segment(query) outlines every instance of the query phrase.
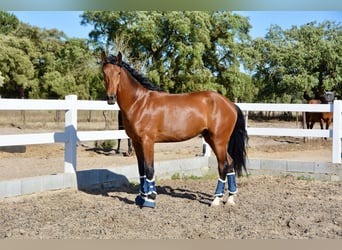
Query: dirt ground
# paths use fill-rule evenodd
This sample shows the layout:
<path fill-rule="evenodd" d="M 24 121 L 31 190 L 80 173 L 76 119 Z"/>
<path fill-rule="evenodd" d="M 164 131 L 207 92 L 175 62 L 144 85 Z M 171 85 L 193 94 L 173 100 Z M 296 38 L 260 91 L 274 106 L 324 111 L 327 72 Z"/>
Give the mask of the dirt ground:
<path fill-rule="evenodd" d="M 342 239 L 342 208 L 341 183 L 300 180 L 290 177 L 249 176 L 238 179 L 239 194 L 236 199 L 237 204 L 233 207 L 226 205 L 215 207 L 209 207 L 217 180 L 210 179 L 198 180 L 190 179 L 184 180 L 166 180 L 158 182 L 157 189 L 158 195 L 156 208 L 152 209 L 146 208 L 140 209 L 133 203 L 138 190 L 138 186 L 133 186 L 90 193 L 73 190 L 54 191 L 19 197 L 0 199 L 0 239 L 7 239 Z"/>
<path fill-rule="evenodd" d="M 223 205 L 215 208 L 209 206 L 216 186 L 216 179 L 210 178 L 201 179 L 157 180 L 157 204 L 155 209 L 139 208 L 133 203 L 138 191 L 138 187 L 134 185 L 94 192 L 86 192 L 70 189 L 0 199 L 0 239 L 212 239 L 342 239 L 342 209 L 341 182 L 325 182 L 307 179 L 301 180 L 291 176 L 278 177 L 264 176 L 250 176 L 237 179 L 239 193 L 236 199 L 236 206 Z M 26 153 L 16 153 L 0 152 L 0 180 L 58 173 L 63 172 L 63 145 L 38 145 L 26 146 Z M 313 139 L 305 143 L 302 138 L 266 137 L 250 136 L 248 154 L 249 158 L 292 159 L 307 161 L 330 161 L 331 153 L 331 140 Z M 92 143 L 81 143 L 78 148 L 78 169 L 88 169 L 118 166 L 137 163 L 134 156 L 126 157 L 121 154 L 96 150 Z M 157 144 L 155 148 L 155 161 L 191 157 L 202 152 L 202 138 L 195 138 L 186 142 L 167 144 Z M 124 139 L 122 151 L 126 150 L 127 144 Z"/>

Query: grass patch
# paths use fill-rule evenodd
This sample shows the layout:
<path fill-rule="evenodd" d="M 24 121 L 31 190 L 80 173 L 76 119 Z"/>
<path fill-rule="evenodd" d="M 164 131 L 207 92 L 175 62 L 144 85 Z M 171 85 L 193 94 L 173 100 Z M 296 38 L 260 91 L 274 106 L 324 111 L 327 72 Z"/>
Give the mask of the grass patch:
<path fill-rule="evenodd" d="M 113 149 L 116 145 L 116 140 L 106 140 L 102 141 L 95 141 L 95 147 L 98 148 L 102 149 L 106 151 L 109 151 Z"/>
<path fill-rule="evenodd" d="M 177 180 L 181 179 L 181 177 L 179 173 L 176 173 L 171 176 L 171 180 Z"/>
<path fill-rule="evenodd" d="M 129 184 L 131 187 L 135 187 L 140 185 L 138 182 L 134 181 L 130 181 Z"/>
<path fill-rule="evenodd" d="M 298 180 L 299 180 L 314 181 L 315 179 L 315 178 L 308 176 L 300 175 L 302 176 L 298 176 L 297 179 Z"/>
<path fill-rule="evenodd" d="M 213 179 L 217 179 L 218 177 L 218 175 L 216 174 L 208 174 L 203 176 L 189 175 L 182 175 L 182 177 L 180 173 L 176 173 L 171 176 L 171 180 L 181 180 L 179 179 L 188 180 L 202 180 Z"/>

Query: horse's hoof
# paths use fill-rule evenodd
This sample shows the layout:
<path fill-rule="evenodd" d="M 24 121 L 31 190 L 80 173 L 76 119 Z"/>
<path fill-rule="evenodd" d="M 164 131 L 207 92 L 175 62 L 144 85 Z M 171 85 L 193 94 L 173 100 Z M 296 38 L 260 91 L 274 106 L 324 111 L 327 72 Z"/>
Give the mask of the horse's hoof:
<path fill-rule="evenodd" d="M 128 157 L 133 156 L 133 152 L 125 152 L 124 151 L 123 156 Z"/>
<path fill-rule="evenodd" d="M 234 195 L 229 195 L 228 199 L 227 200 L 226 204 L 232 206 L 236 205 L 235 201 L 234 200 Z"/>
<path fill-rule="evenodd" d="M 140 196 L 142 195 L 138 195 L 135 200 L 136 205 L 140 206 L 141 207 L 145 207 L 154 208 L 155 206 L 155 201 L 146 197 L 147 198 Z"/>
<path fill-rule="evenodd" d="M 213 201 L 212 200 L 211 207 L 219 206 L 221 201 L 223 200 L 223 197 L 219 197 L 217 195 Z"/>

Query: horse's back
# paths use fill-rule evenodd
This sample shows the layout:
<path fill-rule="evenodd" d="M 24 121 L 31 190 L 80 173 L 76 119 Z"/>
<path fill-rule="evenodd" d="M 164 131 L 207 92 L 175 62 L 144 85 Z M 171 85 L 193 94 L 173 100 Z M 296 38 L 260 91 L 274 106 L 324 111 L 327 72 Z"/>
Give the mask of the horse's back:
<path fill-rule="evenodd" d="M 205 116 L 213 120 L 220 116 L 228 118 L 235 120 L 236 118 L 236 111 L 235 104 L 228 99 L 224 96 L 216 92 L 212 91 L 199 91 L 197 92 L 192 92 L 190 93 L 177 95 L 176 99 L 180 98 L 175 102 L 184 107 L 190 107 L 194 108 L 198 110 Z M 184 101 L 179 101 L 181 99 Z M 171 97 L 172 99 L 172 94 Z"/>
<path fill-rule="evenodd" d="M 171 108 L 179 106 L 186 108 L 190 107 L 204 110 L 209 109 L 212 113 L 216 107 L 218 109 L 229 110 L 233 110 L 235 113 L 234 103 L 224 96 L 214 91 L 197 91 L 199 92 L 194 92 L 179 94 L 171 94 L 163 92 L 152 92 L 150 98 L 155 106 L 170 106 Z"/>

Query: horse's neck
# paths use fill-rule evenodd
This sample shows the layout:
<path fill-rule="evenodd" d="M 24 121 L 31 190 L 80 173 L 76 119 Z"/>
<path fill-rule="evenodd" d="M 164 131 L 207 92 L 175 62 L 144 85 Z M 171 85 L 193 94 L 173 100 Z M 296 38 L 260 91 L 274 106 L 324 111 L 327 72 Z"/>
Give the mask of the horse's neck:
<path fill-rule="evenodd" d="M 146 91 L 147 93 L 147 89 L 140 85 L 130 74 L 130 73 L 125 70 L 124 69 L 124 73 L 120 76 L 122 77 L 120 84 L 120 89 L 119 89 L 117 94 L 118 100 L 118 104 L 120 108 L 123 112 L 127 112 L 129 108 L 131 108 L 138 98 L 139 99 Z"/>

